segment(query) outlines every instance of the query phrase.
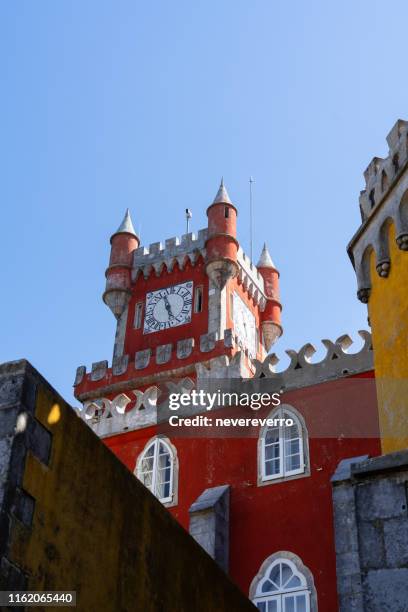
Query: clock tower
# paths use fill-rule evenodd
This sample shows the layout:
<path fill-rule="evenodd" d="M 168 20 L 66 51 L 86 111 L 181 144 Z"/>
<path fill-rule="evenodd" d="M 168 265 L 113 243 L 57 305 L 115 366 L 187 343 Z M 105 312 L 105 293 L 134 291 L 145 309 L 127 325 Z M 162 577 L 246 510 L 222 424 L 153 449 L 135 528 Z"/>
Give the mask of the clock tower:
<path fill-rule="evenodd" d="M 253 372 L 252 359 L 263 359 L 282 331 L 280 323 L 279 274 L 265 245 L 257 265 L 244 253 L 237 238 L 237 209 L 230 198 L 222 180 L 217 194 L 207 210 L 208 224 L 196 234 L 192 233 L 143 246 L 136 234 L 128 210 L 123 221 L 111 238 L 111 253 L 106 275 L 106 287 L 102 298 L 116 318 L 117 324 L 111 367 L 106 360 L 95 362 L 88 374 L 84 365 L 78 368 L 75 383 L 75 395 L 85 406 L 92 418 L 115 400 L 116 412 L 125 413 L 139 390 L 142 394 L 158 381 L 195 379 L 200 367 L 215 368 L 230 364 L 238 352 L 236 375 L 250 378 Z"/>

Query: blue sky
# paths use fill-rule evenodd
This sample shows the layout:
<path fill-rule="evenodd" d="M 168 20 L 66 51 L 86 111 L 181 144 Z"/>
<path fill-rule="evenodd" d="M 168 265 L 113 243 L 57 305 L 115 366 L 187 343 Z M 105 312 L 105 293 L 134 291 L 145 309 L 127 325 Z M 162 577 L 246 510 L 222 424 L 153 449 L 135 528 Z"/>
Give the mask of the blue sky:
<path fill-rule="evenodd" d="M 111 313 L 101 300 L 111 236 L 128 206 L 144 244 L 184 233 L 184 208 L 193 210 L 193 230 L 206 225 L 205 209 L 215 195 L 222 174 L 239 212 L 239 239 L 248 251 L 248 177 L 254 176 L 254 250 L 257 257 L 265 239 L 281 274 L 284 335 L 275 348 L 279 355 L 308 341 L 315 343 L 366 327 L 366 308 L 355 299 L 355 277 L 344 248 L 359 224 L 358 195 L 364 185 L 362 174 L 372 157 L 387 155 L 385 136 L 398 118 L 408 118 L 408 88 L 405 74 L 407 6 L 404 1 L 347 0 L 343 1 L 207 0 L 182 1 L 24 0 L 0 3 L 1 136 L 0 141 L 0 176 L 2 280 L 0 362 L 27 357 L 69 401 L 73 401 L 71 387 L 77 365 L 111 358 L 115 325 Z"/>

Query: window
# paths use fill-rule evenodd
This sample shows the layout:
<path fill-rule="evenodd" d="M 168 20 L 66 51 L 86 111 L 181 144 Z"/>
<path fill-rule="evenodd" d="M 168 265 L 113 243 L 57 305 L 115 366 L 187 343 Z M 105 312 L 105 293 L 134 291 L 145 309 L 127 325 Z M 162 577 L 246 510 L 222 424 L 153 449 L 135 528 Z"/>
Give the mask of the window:
<path fill-rule="evenodd" d="M 161 502 L 165 503 L 174 501 L 174 481 L 175 453 L 170 442 L 163 438 L 159 437 L 150 441 L 140 456 L 137 463 L 137 476 L 143 483 Z"/>
<path fill-rule="evenodd" d="M 264 428 L 261 432 L 260 437 L 260 471 L 261 481 L 267 481 L 280 478 L 280 479 L 305 473 L 306 466 L 307 436 L 305 427 L 293 409 L 283 405 L 279 409 L 272 413 L 269 418 L 278 420 L 276 426 Z"/>
<path fill-rule="evenodd" d="M 383 193 L 388 187 L 388 177 L 385 171 L 385 170 L 382 171 L 381 180 L 381 189 Z"/>
<path fill-rule="evenodd" d="M 393 157 L 392 161 L 394 169 L 394 173 L 397 173 L 399 170 L 399 156 L 397 152 Z"/>
<path fill-rule="evenodd" d="M 135 309 L 134 324 L 134 328 L 138 329 L 141 328 L 142 324 L 143 304 L 144 303 L 140 302 L 136 304 Z"/>
<path fill-rule="evenodd" d="M 194 304 L 194 313 L 198 313 L 202 312 L 203 302 L 203 290 L 202 286 L 198 286 L 200 287 L 196 287 L 195 291 Z"/>
<path fill-rule="evenodd" d="M 375 204 L 375 191 L 376 190 L 372 189 L 369 194 L 369 199 L 371 206 L 371 208 L 374 208 Z"/>
<path fill-rule="evenodd" d="M 315 607 L 311 608 L 311 594 L 306 576 L 301 572 L 293 561 L 287 558 L 278 558 L 274 555 L 275 559 L 271 562 L 266 562 L 266 568 L 264 563 L 259 574 L 255 580 L 255 589 L 251 585 L 252 597 L 253 601 L 260 612 L 311 612 Z M 298 559 L 295 555 L 291 555 L 293 558 Z M 311 577 L 312 585 L 313 587 L 313 580 Z M 290 552 L 285 554 L 289 556 Z"/>
<path fill-rule="evenodd" d="M 224 213 L 225 218 L 229 218 L 229 209 L 230 208 L 226 207 L 225 206 Z"/>

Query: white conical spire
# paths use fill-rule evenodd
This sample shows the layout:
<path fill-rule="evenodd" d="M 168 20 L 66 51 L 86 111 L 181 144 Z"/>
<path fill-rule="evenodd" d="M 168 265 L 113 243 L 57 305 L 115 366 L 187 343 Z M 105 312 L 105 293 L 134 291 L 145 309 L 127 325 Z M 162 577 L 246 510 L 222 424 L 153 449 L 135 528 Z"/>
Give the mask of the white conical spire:
<path fill-rule="evenodd" d="M 122 233 L 128 233 L 132 234 L 136 236 L 136 233 L 131 218 L 129 209 L 127 209 L 123 220 L 115 234 Z"/>
<path fill-rule="evenodd" d="M 221 181 L 220 186 L 213 202 L 213 204 L 222 203 L 228 204 L 232 204 L 226 188 L 224 184 L 223 177 L 222 177 Z"/>
<path fill-rule="evenodd" d="M 257 268 L 271 268 L 276 269 L 276 267 L 273 262 L 267 247 L 266 243 L 265 242 L 257 265 Z"/>

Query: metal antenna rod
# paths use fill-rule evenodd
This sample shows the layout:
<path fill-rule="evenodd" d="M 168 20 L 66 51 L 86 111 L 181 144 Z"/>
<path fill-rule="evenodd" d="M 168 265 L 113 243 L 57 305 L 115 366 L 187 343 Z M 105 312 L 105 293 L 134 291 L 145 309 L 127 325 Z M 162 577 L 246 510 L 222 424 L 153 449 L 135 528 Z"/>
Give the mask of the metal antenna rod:
<path fill-rule="evenodd" d="M 251 175 L 249 179 L 250 202 L 250 259 L 252 262 L 253 254 L 253 204 L 252 189 L 252 185 L 255 181 Z"/>

